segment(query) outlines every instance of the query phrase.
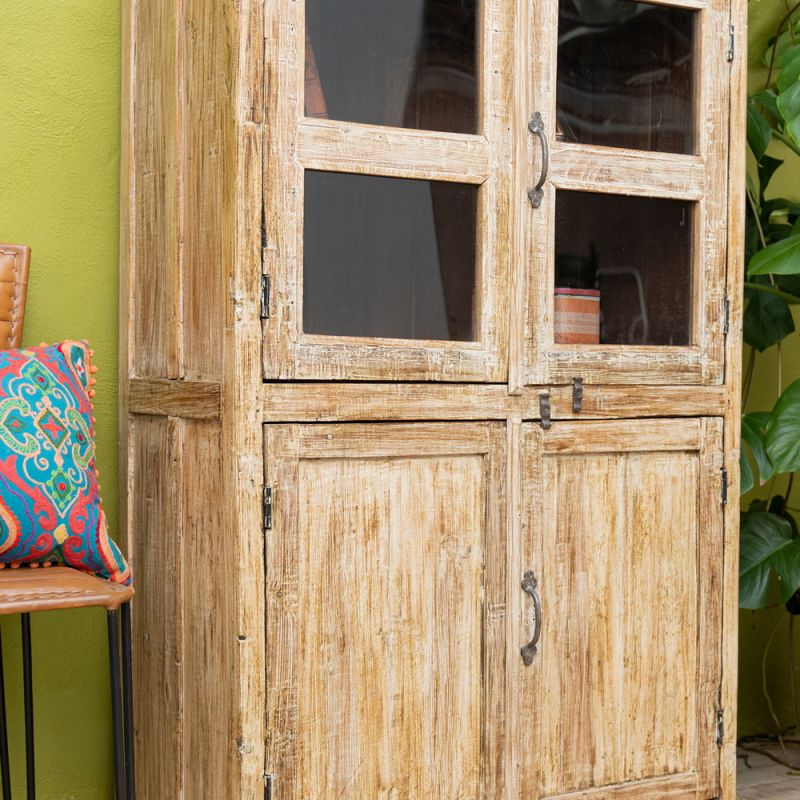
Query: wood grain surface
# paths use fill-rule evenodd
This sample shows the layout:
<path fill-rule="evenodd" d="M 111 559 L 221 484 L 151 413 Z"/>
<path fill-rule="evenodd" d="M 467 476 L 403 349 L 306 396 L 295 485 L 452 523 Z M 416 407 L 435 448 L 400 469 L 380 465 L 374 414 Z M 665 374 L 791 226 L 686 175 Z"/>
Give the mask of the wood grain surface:
<path fill-rule="evenodd" d="M 555 142 L 556 1 L 485 0 L 478 16 L 479 128 L 474 136 L 303 118 L 304 3 L 299 0 L 124 0 L 120 379 L 122 515 L 135 576 L 136 740 L 140 794 L 152 800 L 264 799 L 265 773 L 271 776 L 273 799 L 411 800 L 735 800 L 739 414 L 746 11 L 744 0 L 650 0 L 697 11 L 696 152 L 674 155 Z M 315 336 L 302 332 L 304 171 L 308 169 L 466 183 L 478 187 L 474 343 Z M 684 347 L 573 347 L 552 345 L 556 189 L 683 199 L 695 204 L 691 345 Z M 538 109 L 554 146 L 543 206 L 533 210 L 526 194 L 541 172 L 540 146 L 526 126 Z M 538 574 L 544 624 L 538 656 L 525 668 L 519 651 L 533 633 L 532 603 L 519 584 L 528 568 Z M 263 486 L 273 487 L 273 530 L 264 531 Z M 261 276 L 272 278 L 268 320 L 261 318 Z M 573 410 L 573 379 L 584 381 L 583 406 Z M 543 395 L 549 398 L 553 428 L 541 427 Z M 728 506 L 720 506 L 723 465 L 728 470 Z M 735 29 L 735 60 L 727 62 L 731 24 Z M 716 742 L 718 713 L 725 719 L 721 750 Z M 731 309 L 729 335 L 723 332 L 725 298 Z"/>

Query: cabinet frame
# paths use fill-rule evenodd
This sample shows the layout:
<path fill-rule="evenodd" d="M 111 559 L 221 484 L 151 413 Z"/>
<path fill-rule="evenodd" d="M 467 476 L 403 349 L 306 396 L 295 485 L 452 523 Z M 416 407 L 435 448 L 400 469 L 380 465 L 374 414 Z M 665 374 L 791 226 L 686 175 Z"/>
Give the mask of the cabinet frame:
<path fill-rule="evenodd" d="M 264 321 L 264 374 L 267 379 L 299 379 L 505 382 L 507 376 L 508 292 L 511 229 L 510 224 L 511 160 L 512 33 L 516 1 L 485 0 L 478 28 L 478 135 L 395 128 L 344 121 L 306 118 L 304 112 L 305 1 L 266 3 L 266 52 L 281 52 L 267 83 L 266 114 L 271 123 L 266 131 L 264 170 L 264 272 L 270 280 L 269 318 Z M 305 171 L 309 169 L 357 174 L 467 183 L 479 186 L 476 238 L 476 278 L 474 316 L 478 339 L 473 342 L 388 339 L 305 334 L 302 329 L 303 184 Z"/>
<path fill-rule="evenodd" d="M 730 10 L 728 0 L 658 0 L 658 5 L 694 10 L 697 14 L 695 58 L 695 156 L 560 142 L 556 138 L 556 90 L 558 11 L 555 4 L 535 3 L 531 14 L 528 40 L 538 42 L 530 58 L 530 108 L 541 111 L 551 148 L 550 171 L 541 208 L 526 208 L 523 229 L 523 262 L 527 267 L 523 382 L 531 384 L 565 383 L 580 375 L 587 383 L 658 384 L 719 384 L 723 382 L 726 303 L 726 221 L 728 210 L 728 119 L 730 111 Z M 554 345 L 555 196 L 558 189 L 684 200 L 695 202 L 691 276 L 691 345 L 683 347 L 611 345 Z M 526 184 L 533 185 L 541 167 L 538 142 L 528 141 Z"/>

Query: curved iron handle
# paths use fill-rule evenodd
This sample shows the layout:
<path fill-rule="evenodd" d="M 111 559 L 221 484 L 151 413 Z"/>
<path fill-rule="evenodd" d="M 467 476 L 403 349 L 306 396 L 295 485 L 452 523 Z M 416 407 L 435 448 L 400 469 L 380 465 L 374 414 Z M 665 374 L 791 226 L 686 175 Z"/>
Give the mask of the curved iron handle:
<path fill-rule="evenodd" d="M 528 195 L 531 203 L 534 208 L 539 208 L 542 202 L 544 195 L 543 187 L 546 181 L 549 170 L 549 145 L 545 131 L 542 116 L 540 112 L 535 112 L 532 117 L 529 123 L 529 130 L 535 135 L 539 137 L 542 148 L 542 164 L 540 177 L 539 181 L 535 187 L 529 190 Z"/>
<path fill-rule="evenodd" d="M 530 596 L 534 604 L 535 616 L 535 625 L 533 637 L 530 642 L 521 648 L 521 653 L 525 666 L 531 666 L 537 652 L 537 645 L 541 636 L 542 620 L 542 612 L 541 601 L 537 589 L 538 583 L 533 571 L 527 571 L 524 575 L 521 585 L 522 589 Z"/>

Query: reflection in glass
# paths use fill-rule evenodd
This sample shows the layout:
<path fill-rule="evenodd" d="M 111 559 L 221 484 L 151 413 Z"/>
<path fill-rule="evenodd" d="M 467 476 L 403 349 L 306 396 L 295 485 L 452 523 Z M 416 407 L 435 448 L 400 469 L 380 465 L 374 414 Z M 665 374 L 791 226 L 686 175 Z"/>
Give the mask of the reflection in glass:
<path fill-rule="evenodd" d="M 477 187 L 470 185 L 314 171 L 306 171 L 305 184 L 303 291 L 303 331 L 312 334 L 462 341 L 473 341 L 475 276 Z"/>
<path fill-rule="evenodd" d="M 476 133 L 476 0 L 306 0 L 305 114 L 310 116 L 397 127 L 468 133 Z"/>
<path fill-rule="evenodd" d="M 559 138 L 566 141 L 656 151 L 691 154 L 694 147 L 694 36 L 696 11 L 624 0 L 560 0 L 557 95 L 557 121 Z"/>
<path fill-rule="evenodd" d="M 693 203 L 688 201 L 565 191 L 556 194 L 556 295 L 564 294 L 560 289 L 599 290 L 599 344 L 683 346 L 690 344 L 691 328 Z M 588 328 L 588 319 L 564 316 L 561 320 Z M 557 334 L 556 341 L 568 342 Z"/>

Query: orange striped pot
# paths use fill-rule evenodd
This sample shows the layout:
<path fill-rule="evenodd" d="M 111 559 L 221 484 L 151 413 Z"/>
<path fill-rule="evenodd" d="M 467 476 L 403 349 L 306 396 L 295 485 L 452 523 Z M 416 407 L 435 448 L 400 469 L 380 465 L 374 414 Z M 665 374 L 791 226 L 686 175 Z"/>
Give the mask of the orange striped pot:
<path fill-rule="evenodd" d="M 596 290 L 563 288 L 556 287 L 555 291 L 554 314 L 554 339 L 556 344 L 600 344 L 600 292 Z"/>

